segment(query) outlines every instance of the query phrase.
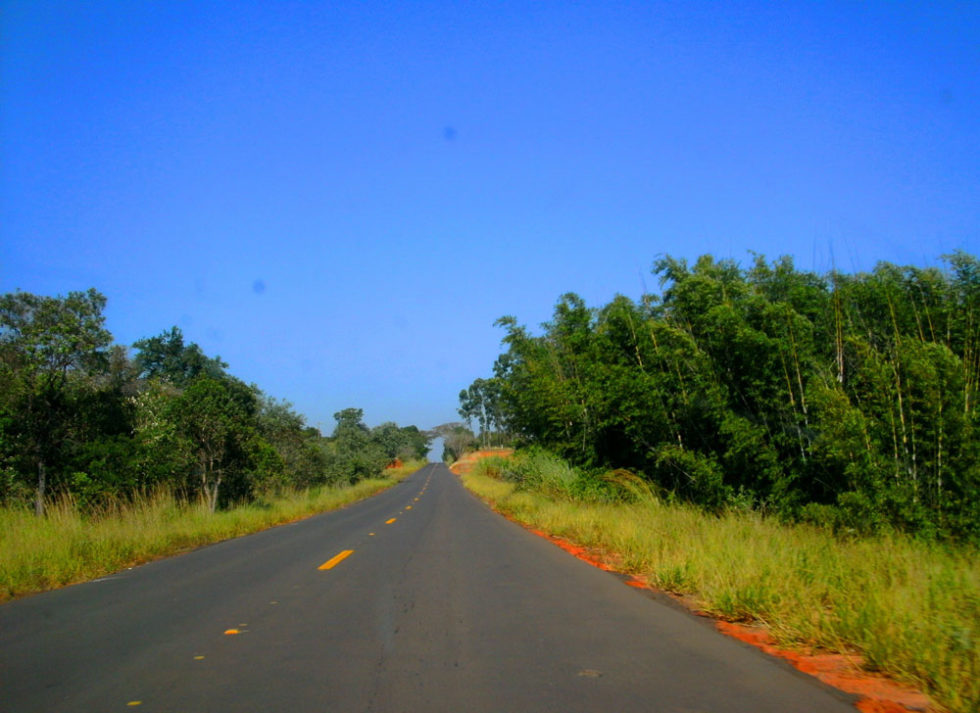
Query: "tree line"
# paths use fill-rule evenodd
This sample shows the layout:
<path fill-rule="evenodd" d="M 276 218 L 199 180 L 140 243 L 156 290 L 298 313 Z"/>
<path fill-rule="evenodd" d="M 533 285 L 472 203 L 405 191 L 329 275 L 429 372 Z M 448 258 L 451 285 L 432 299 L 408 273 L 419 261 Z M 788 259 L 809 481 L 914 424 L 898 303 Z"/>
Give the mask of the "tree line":
<path fill-rule="evenodd" d="M 584 467 L 632 469 L 665 494 L 713 508 L 740 506 L 851 530 L 897 529 L 924 535 L 980 540 L 980 261 L 959 251 L 945 258 L 941 269 L 879 263 L 870 273 L 817 273 L 799 270 L 788 256 L 771 263 L 757 255 L 749 267 L 704 255 L 693 264 L 667 256 L 654 264 L 662 291 L 634 301 L 619 295 L 602 308 L 590 308 L 575 294 L 562 295 L 541 334 L 533 334 L 512 316 L 496 322 L 507 331 L 492 375 L 461 392 L 461 414 L 474 414 L 484 431 L 509 432 L 522 443 L 540 445 Z"/>
<path fill-rule="evenodd" d="M 426 458 L 431 436 L 414 426 L 401 427 L 390 421 L 372 429 L 363 424 L 363 411 L 351 407 L 335 414 L 337 425 L 329 438 L 307 424 L 288 402 L 276 399 L 230 374 L 221 358 L 207 356 L 196 343 L 187 344 L 177 326 L 135 343 L 132 348 L 114 343 L 103 316 L 106 298 L 94 289 L 49 298 L 21 291 L 0 295 L 0 502 L 10 504 L 32 502 L 40 515 L 49 496 L 68 493 L 85 505 L 166 486 L 187 499 L 201 498 L 213 509 L 283 490 L 352 482 L 377 475 L 395 458 Z"/>

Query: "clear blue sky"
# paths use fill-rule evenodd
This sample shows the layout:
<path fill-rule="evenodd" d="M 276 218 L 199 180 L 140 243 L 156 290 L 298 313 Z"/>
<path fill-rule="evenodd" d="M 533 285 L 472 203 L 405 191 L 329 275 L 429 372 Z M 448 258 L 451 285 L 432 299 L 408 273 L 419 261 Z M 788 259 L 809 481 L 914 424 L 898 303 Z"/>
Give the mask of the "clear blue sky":
<path fill-rule="evenodd" d="M 0 20 L 0 290 L 58 294 L 94 286 L 108 296 L 107 324 L 119 343 L 129 343 L 176 325 L 209 354 L 224 357 L 235 375 L 295 404 L 311 423 L 330 432 L 335 410 L 361 406 L 370 425 L 389 419 L 426 428 L 456 418 L 457 391 L 489 372 L 502 335 L 491 323 L 507 313 L 532 326 L 548 319 L 559 294 L 575 290 L 593 305 L 658 286 L 648 270 L 658 254 L 749 258 L 747 251 L 794 256 L 800 268 L 865 270 L 879 260 L 923 265 L 957 248 L 980 253 L 980 2 L 499 2 L 260 2 L 3 0 Z"/>

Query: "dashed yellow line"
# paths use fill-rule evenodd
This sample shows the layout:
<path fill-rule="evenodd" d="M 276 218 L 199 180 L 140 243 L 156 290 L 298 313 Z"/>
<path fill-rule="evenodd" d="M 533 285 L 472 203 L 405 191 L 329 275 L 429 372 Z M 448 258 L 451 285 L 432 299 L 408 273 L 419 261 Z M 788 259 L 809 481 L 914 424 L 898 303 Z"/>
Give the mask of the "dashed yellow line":
<path fill-rule="evenodd" d="M 318 567 L 319 570 L 329 570 L 338 564 L 354 552 L 353 550 L 344 550 Z"/>
<path fill-rule="evenodd" d="M 385 524 L 390 524 L 394 523 L 397 519 L 398 518 L 393 517 L 386 521 Z"/>

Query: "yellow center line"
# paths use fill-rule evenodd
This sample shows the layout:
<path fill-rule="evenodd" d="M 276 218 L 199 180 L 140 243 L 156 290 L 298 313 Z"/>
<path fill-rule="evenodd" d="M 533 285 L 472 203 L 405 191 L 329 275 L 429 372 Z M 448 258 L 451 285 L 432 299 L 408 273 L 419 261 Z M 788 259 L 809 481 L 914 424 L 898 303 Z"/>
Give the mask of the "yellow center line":
<path fill-rule="evenodd" d="M 393 517 L 386 521 L 385 524 L 391 524 L 395 522 L 397 518 L 395 518 Z"/>
<path fill-rule="evenodd" d="M 409 510 L 411 510 L 413 506 L 409 505 L 404 509 Z"/>
<path fill-rule="evenodd" d="M 353 550 L 344 550 L 318 567 L 319 570 L 329 570 L 353 553 Z"/>

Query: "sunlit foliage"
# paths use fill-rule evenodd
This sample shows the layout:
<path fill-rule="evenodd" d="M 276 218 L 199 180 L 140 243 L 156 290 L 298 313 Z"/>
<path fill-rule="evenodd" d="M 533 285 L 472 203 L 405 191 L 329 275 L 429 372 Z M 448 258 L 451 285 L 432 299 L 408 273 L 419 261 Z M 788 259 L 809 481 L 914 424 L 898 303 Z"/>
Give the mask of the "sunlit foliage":
<path fill-rule="evenodd" d="M 33 500 L 36 514 L 42 515 L 50 498 L 69 495 L 83 507 L 96 507 L 109 500 L 135 497 L 163 487 L 189 501 L 201 501 L 210 512 L 234 503 L 249 502 L 261 496 L 329 484 L 349 484 L 378 474 L 392 460 L 425 457 L 430 437 L 416 428 L 387 423 L 372 431 L 362 423 L 360 409 L 346 409 L 337 414 L 338 426 L 330 438 L 309 427 L 288 402 L 276 400 L 231 375 L 220 357 L 209 357 L 194 343 L 186 344 L 178 327 L 136 342 L 132 358 L 126 346 L 114 345 L 104 323 L 105 297 L 94 290 L 50 298 L 17 291 L 0 297 L 0 502 L 13 505 Z"/>
<path fill-rule="evenodd" d="M 902 529 L 926 536 L 980 537 L 980 412 L 977 405 L 980 376 L 980 261 L 962 252 L 946 257 L 945 269 L 902 267 L 882 262 L 871 273 L 821 275 L 796 269 L 789 257 L 770 263 L 758 256 L 749 268 L 705 255 L 692 264 L 666 256 L 654 265 L 663 290 L 637 303 L 621 295 L 600 309 L 590 308 L 575 294 L 564 294 L 541 334 L 533 334 L 512 316 L 500 319 L 506 350 L 498 359 L 492 379 L 498 398 L 499 418 L 515 436 L 554 451 L 580 465 L 599 468 L 625 467 L 640 473 L 664 493 L 715 509 L 734 504 L 848 530 Z"/>

